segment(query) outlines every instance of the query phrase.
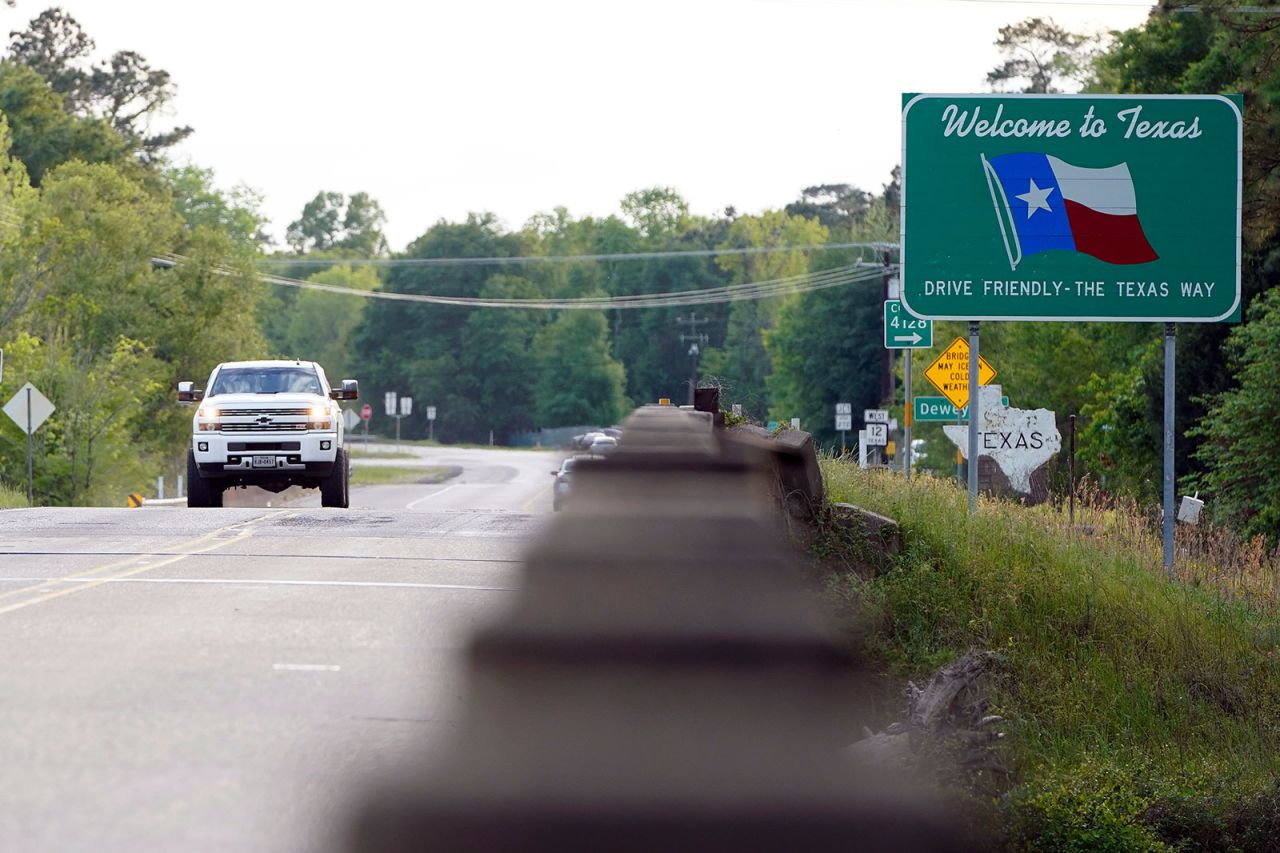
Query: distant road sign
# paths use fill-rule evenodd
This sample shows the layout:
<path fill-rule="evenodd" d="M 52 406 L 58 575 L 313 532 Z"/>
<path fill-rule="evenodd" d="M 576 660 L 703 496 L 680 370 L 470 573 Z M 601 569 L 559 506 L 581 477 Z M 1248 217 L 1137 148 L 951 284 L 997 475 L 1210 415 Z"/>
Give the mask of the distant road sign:
<path fill-rule="evenodd" d="M 348 410 L 343 411 L 344 424 L 348 430 L 353 430 L 361 421 L 361 416 L 353 410 Z"/>
<path fill-rule="evenodd" d="M 969 395 L 969 346 L 966 338 L 958 337 L 925 369 L 924 376 L 947 397 L 957 409 L 967 406 Z M 979 354 L 979 385 L 989 384 L 996 375 L 996 370 Z"/>
<path fill-rule="evenodd" d="M 361 409 L 360 416 L 364 421 L 370 421 L 372 414 L 372 407 L 368 404 L 364 404 Z"/>
<path fill-rule="evenodd" d="M 888 423 L 877 423 L 873 422 L 866 425 L 866 444 L 869 446 L 886 446 L 888 442 Z"/>
<path fill-rule="evenodd" d="M 958 420 L 968 421 L 968 405 L 958 408 L 945 397 L 929 396 L 914 397 L 913 406 L 914 410 L 913 417 L 914 421 L 931 422 L 954 422 Z M 1002 406 L 1009 406 L 1009 400 L 1008 396 L 1002 396 Z"/>
<path fill-rule="evenodd" d="M 394 417 L 397 413 L 397 394 L 393 391 L 389 391 L 384 394 L 384 400 L 385 414 L 389 417 Z"/>
<path fill-rule="evenodd" d="M 844 402 L 846 403 L 835 403 L 835 413 L 838 415 L 851 415 L 852 413 L 851 403 Z"/>
<path fill-rule="evenodd" d="M 884 347 L 889 349 L 933 348 L 933 321 L 916 317 L 904 308 L 899 300 L 889 300 L 884 302 Z"/>
<path fill-rule="evenodd" d="M 4 412 L 15 422 L 24 433 L 34 433 L 55 410 L 54 404 L 29 382 L 21 387 L 3 408 Z"/>
<path fill-rule="evenodd" d="M 408 416 L 412 414 L 412 407 L 413 401 L 412 397 L 401 397 L 399 400 L 399 412 L 401 416 Z"/>
<path fill-rule="evenodd" d="M 838 431 L 847 431 L 852 430 L 852 415 L 847 413 L 843 414 L 837 414 L 835 417 L 835 429 Z"/>
<path fill-rule="evenodd" d="M 887 410 L 879 409 L 866 409 L 864 412 L 864 423 L 870 424 L 873 423 L 882 423 L 887 425 L 889 421 L 889 414 Z"/>
<path fill-rule="evenodd" d="M 800 418 L 791 418 L 790 421 L 790 429 L 798 431 L 800 430 Z"/>
<path fill-rule="evenodd" d="M 914 315 L 935 319 L 970 320 L 1237 321 L 1240 303 L 1242 101 L 1239 96 L 1207 95 L 922 94 L 903 97 L 901 262 L 902 300 Z"/>
<path fill-rule="evenodd" d="M 428 406 L 426 409 L 427 419 L 430 421 L 435 421 L 437 414 L 437 410 L 435 406 Z"/>

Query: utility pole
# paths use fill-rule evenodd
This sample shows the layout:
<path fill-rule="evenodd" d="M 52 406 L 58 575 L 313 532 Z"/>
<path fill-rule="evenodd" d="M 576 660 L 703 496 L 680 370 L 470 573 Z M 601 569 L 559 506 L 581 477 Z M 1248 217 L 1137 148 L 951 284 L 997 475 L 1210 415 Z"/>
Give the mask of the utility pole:
<path fill-rule="evenodd" d="M 880 387 L 880 399 L 882 403 L 891 405 L 896 399 L 894 376 L 892 368 L 893 364 L 894 351 L 886 348 L 882 352 L 881 376 Z M 882 301 L 887 301 L 891 298 L 890 291 L 890 282 L 892 277 L 891 254 L 889 248 L 884 248 L 881 253 L 882 269 Z"/>
<path fill-rule="evenodd" d="M 676 321 L 681 327 L 688 326 L 690 330 L 689 334 L 681 333 L 679 337 L 682 343 L 691 342 L 688 354 L 691 358 L 691 371 L 689 386 L 688 404 L 692 406 L 695 402 L 695 390 L 697 386 L 697 364 L 701 346 L 705 346 L 709 340 L 709 335 L 697 332 L 697 327 L 710 322 L 709 318 L 705 317 L 700 318 L 692 312 L 688 317 L 676 316 Z"/>

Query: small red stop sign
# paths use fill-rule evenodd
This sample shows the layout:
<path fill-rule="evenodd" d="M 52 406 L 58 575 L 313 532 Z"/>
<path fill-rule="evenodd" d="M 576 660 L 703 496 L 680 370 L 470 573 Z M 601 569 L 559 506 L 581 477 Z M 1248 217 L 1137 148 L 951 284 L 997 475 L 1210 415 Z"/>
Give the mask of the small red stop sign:
<path fill-rule="evenodd" d="M 361 414 L 361 418 L 365 421 L 370 421 L 372 413 L 372 408 L 368 403 L 362 406 L 360 414 Z"/>

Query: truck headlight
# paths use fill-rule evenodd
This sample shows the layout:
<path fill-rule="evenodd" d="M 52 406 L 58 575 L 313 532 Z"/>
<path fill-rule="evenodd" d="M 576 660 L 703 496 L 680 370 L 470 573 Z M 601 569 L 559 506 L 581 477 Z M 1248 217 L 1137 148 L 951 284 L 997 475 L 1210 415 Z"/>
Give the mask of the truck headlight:
<path fill-rule="evenodd" d="M 319 405 L 312 405 L 309 409 L 309 415 L 312 420 L 319 420 L 328 418 L 329 411 L 327 406 Z"/>
<path fill-rule="evenodd" d="M 220 413 L 219 409 L 215 406 L 202 406 L 199 411 L 199 417 L 207 419 L 216 419 L 219 417 Z"/>

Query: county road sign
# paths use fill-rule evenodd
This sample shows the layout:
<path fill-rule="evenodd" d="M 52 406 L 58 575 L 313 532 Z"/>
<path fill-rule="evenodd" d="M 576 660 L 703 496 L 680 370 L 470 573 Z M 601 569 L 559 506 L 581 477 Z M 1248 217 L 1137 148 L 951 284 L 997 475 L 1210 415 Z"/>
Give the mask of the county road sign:
<path fill-rule="evenodd" d="M 898 299 L 884 301 L 884 346 L 888 349 L 933 348 L 933 336 L 932 321 L 916 317 L 905 310 Z"/>
<path fill-rule="evenodd" d="M 905 308 L 918 317 L 963 320 L 1238 321 L 1240 301 L 1241 98 L 1232 95 L 926 95 L 904 96 L 901 240 L 901 295 Z"/>

